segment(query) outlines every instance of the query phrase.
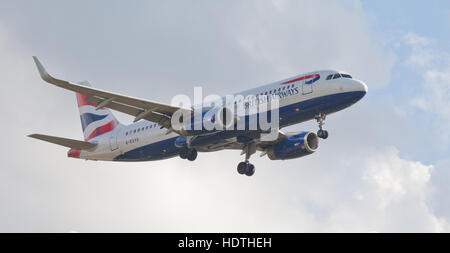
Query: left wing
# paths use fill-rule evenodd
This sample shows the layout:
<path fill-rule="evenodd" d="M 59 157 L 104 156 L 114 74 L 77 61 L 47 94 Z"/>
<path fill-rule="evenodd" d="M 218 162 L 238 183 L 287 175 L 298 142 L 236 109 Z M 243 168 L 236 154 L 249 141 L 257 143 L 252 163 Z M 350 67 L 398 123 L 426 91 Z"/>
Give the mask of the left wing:
<path fill-rule="evenodd" d="M 97 104 L 99 108 L 106 107 L 135 117 L 135 122 L 141 119 L 145 119 L 150 121 L 157 122 L 161 125 L 171 130 L 171 117 L 176 111 L 180 110 L 184 113 L 192 114 L 193 110 L 168 105 L 160 103 L 128 96 L 92 88 L 62 80 L 53 77 L 47 73 L 47 72 L 36 56 L 32 56 L 35 62 L 41 77 L 45 81 L 59 87 L 79 93 L 91 96 L 87 101 Z"/>

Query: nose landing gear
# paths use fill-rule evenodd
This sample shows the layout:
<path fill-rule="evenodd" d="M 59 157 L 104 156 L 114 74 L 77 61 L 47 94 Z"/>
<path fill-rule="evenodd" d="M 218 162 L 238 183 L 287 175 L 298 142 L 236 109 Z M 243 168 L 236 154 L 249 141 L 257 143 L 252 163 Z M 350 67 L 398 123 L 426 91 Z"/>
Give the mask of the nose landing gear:
<path fill-rule="evenodd" d="M 318 129 L 317 135 L 319 138 L 326 139 L 328 138 L 328 131 L 322 129 L 322 127 L 325 123 L 324 122 L 326 118 L 326 115 L 322 113 L 319 113 L 319 114 L 315 116 L 316 122 L 317 120 L 319 127 L 319 131 Z"/>

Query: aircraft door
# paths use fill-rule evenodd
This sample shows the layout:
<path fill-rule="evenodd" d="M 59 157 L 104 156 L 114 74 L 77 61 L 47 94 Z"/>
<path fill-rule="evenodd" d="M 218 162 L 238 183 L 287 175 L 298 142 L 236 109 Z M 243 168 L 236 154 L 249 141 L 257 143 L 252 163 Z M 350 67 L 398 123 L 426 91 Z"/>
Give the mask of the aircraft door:
<path fill-rule="evenodd" d="M 313 74 L 309 76 L 307 76 L 311 78 L 306 78 L 302 80 L 302 94 L 304 95 L 309 94 L 313 92 L 313 80 L 316 74 L 315 73 Z M 311 77 L 312 75 L 312 79 Z"/>
<path fill-rule="evenodd" d="M 118 148 L 117 141 L 118 131 L 112 131 L 110 137 L 109 142 L 111 150 L 112 151 L 117 150 Z"/>

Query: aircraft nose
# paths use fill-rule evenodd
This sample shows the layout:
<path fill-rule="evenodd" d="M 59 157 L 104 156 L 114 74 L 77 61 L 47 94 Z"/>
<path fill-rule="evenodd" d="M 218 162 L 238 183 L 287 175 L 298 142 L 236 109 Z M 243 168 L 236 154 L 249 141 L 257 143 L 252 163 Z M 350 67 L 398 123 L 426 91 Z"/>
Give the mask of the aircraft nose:
<path fill-rule="evenodd" d="M 363 82 L 359 80 L 356 80 L 356 90 L 358 94 L 358 100 L 362 99 L 366 94 L 368 90 L 368 89 L 367 85 Z"/>
<path fill-rule="evenodd" d="M 368 86 L 363 82 L 358 80 L 359 86 L 360 86 L 360 90 L 364 92 L 365 93 L 367 93 L 368 90 Z"/>
<path fill-rule="evenodd" d="M 358 101 L 363 98 L 366 94 L 368 90 L 368 89 L 367 85 L 363 82 L 359 80 L 354 79 L 350 81 L 349 81 L 348 85 L 349 89 L 350 92 L 351 90 L 352 98 L 352 103 L 354 103 Z"/>
<path fill-rule="evenodd" d="M 361 94 L 363 98 L 364 95 L 365 96 L 368 90 L 368 89 L 367 85 L 363 82 L 359 80 L 353 80 L 353 82 L 351 86 L 353 91 L 355 91 Z"/>

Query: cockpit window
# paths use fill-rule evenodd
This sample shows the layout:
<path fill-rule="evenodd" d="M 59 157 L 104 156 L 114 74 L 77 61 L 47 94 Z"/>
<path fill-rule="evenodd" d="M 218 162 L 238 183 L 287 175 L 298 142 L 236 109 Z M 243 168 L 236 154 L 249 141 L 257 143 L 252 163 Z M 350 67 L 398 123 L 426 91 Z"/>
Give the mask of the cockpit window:
<path fill-rule="evenodd" d="M 337 73 L 335 74 L 331 74 L 327 76 L 326 80 L 337 79 L 341 78 L 345 78 L 352 79 L 352 76 L 348 74 L 343 74 Z"/>
<path fill-rule="evenodd" d="M 334 75 L 333 79 L 336 79 L 341 78 L 341 75 L 338 73 Z"/>
<path fill-rule="evenodd" d="M 347 74 L 341 74 L 343 78 L 347 78 L 352 79 L 352 76 Z"/>

